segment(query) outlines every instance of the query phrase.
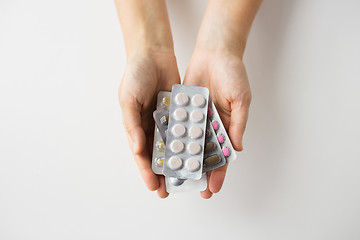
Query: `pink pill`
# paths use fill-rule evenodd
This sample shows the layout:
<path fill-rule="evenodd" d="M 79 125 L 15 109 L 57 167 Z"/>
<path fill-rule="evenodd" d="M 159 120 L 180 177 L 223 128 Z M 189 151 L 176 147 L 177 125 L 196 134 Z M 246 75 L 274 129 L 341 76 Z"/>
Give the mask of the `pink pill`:
<path fill-rule="evenodd" d="M 213 112 L 209 107 L 208 109 L 208 117 L 212 117 L 213 113 Z"/>
<path fill-rule="evenodd" d="M 219 143 L 223 143 L 224 141 L 224 136 L 222 134 L 218 134 L 217 136 L 217 140 L 218 138 Z"/>
<path fill-rule="evenodd" d="M 211 123 L 214 129 L 214 130 L 218 130 L 219 129 L 219 125 L 217 121 L 212 121 L 212 123 Z"/>
<path fill-rule="evenodd" d="M 230 155 L 230 151 L 229 148 L 225 147 L 223 147 L 222 150 L 224 156 L 227 157 Z"/>

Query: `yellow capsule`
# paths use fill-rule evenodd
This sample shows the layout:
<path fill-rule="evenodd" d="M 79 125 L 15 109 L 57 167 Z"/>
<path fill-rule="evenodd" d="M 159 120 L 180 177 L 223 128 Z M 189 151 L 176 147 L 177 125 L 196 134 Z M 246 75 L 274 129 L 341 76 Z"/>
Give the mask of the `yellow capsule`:
<path fill-rule="evenodd" d="M 162 140 L 157 143 L 157 148 L 160 150 L 164 151 L 166 147 L 164 142 Z"/>
<path fill-rule="evenodd" d="M 164 158 L 157 158 L 156 160 L 156 164 L 161 167 L 163 167 L 164 163 Z"/>
<path fill-rule="evenodd" d="M 169 97 L 165 97 L 162 99 L 162 103 L 166 105 L 167 106 L 169 106 L 171 101 L 171 98 Z"/>

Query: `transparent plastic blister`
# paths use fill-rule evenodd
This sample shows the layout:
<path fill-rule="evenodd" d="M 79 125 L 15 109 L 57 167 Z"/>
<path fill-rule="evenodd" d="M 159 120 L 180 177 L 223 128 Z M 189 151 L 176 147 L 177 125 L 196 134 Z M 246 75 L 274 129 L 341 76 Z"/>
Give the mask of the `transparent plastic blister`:
<path fill-rule="evenodd" d="M 168 126 L 168 131 L 166 136 L 167 140 L 167 146 L 165 151 L 164 174 L 165 176 L 180 179 L 186 179 L 199 180 L 202 176 L 203 161 L 204 151 L 205 135 L 207 119 L 209 92 L 207 88 L 175 84 L 172 89 L 169 119 Z"/>
<path fill-rule="evenodd" d="M 224 155 L 223 154 L 221 146 L 219 142 L 215 131 L 211 125 L 211 122 L 208 118 L 207 123 L 207 130 L 209 131 L 206 135 L 204 152 L 203 171 L 203 172 L 207 172 L 222 166 L 226 164 L 226 159 Z"/>
<path fill-rule="evenodd" d="M 207 175 L 203 174 L 201 178 L 198 180 L 181 180 L 174 178 L 169 177 L 165 177 L 166 192 L 170 193 L 188 192 L 195 191 L 202 191 L 206 190 L 208 184 L 207 181 Z"/>
<path fill-rule="evenodd" d="M 158 129 L 163 141 L 166 143 L 166 136 L 168 127 L 169 115 L 169 107 L 164 108 L 158 109 L 157 110 L 153 112 L 153 117 L 155 121 L 155 123 Z"/>
<path fill-rule="evenodd" d="M 215 132 L 219 143 L 220 143 L 223 154 L 225 156 L 227 163 L 229 163 L 235 160 L 236 160 L 236 152 L 233 147 L 231 143 L 230 139 L 223 124 L 214 104 L 211 99 L 210 97 L 209 100 L 208 117 L 211 123 L 211 125 Z"/>
<path fill-rule="evenodd" d="M 163 173 L 163 168 L 165 156 L 165 143 L 162 138 L 159 131 L 155 123 L 154 136 L 153 148 L 152 161 L 152 169 L 155 174 L 162 175 Z M 157 100 L 157 109 L 162 109 L 170 106 L 170 104 L 171 92 L 162 91 L 158 93 Z"/>

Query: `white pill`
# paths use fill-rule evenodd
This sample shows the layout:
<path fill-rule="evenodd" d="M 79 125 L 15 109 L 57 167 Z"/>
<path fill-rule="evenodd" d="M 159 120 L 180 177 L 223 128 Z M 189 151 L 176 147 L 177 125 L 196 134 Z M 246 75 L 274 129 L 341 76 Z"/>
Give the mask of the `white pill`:
<path fill-rule="evenodd" d="M 175 110 L 173 114 L 174 115 L 174 119 L 178 121 L 183 121 L 187 118 L 187 114 L 186 110 L 182 108 L 179 108 Z"/>
<path fill-rule="evenodd" d="M 175 153 L 180 153 L 182 150 L 183 152 L 184 146 L 183 142 L 182 142 L 178 140 L 175 140 L 171 142 L 170 146 L 170 150 Z"/>
<path fill-rule="evenodd" d="M 192 104 L 197 107 L 203 107 L 205 104 L 205 98 L 199 94 L 196 94 L 196 95 L 192 97 Z"/>
<path fill-rule="evenodd" d="M 187 94 L 183 93 L 178 93 L 175 98 L 176 105 L 177 104 L 183 106 L 183 105 L 187 105 L 189 101 L 189 98 Z"/>
<path fill-rule="evenodd" d="M 188 170 L 192 172 L 197 171 L 200 167 L 200 163 L 197 159 L 193 158 L 189 158 L 186 162 L 185 166 L 187 169 Z"/>
<path fill-rule="evenodd" d="M 201 152 L 201 148 L 200 144 L 195 142 L 192 142 L 188 144 L 187 149 L 188 152 L 193 155 L 199 154 Z"/>
<path fill-rule="evenodd" d="M 169 169 L 170 167 L 173 171 L 174 170 L 181 168 L 182 164 L 182 162 L 181 158 L 177 157 L 171 157 L 168 162 Z"/>
<path fill-rule="evenodd" d="M 195 110 L 191 113 L 190 118 L 192 122 L 200 122 L 204 119 L 204 115 L 201 111 L 197 110 Z"/>
<path fill-rule="evenodd" d="M 201 128 L 197 126 L 194 126 L 189 129 L 189 133 L 190 137 L 194 139 L 198 138 L 202 136 L 202 130 Z"/>
<path fill-rule="evenodd" d="M 176 137 L 180 137 L 184 135 L 186 130 L 184 126 L 185 125 L 179 124 L 175 124 L 172 129 L 172 134 Z"/>

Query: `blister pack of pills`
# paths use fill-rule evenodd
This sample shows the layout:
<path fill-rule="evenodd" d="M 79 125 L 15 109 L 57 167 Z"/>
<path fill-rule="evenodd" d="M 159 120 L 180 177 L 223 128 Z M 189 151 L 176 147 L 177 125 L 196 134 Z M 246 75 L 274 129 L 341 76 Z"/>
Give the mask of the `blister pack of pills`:
<path fill-rule="evenodd" d="M 182 180 L 175 178 L 169 177 L 165 177 L 166 192 L 170 193 L 188 192 L 193 191 L 202 191 L 206 190 L 208 184 L 207 183 L 207 175 L 203 174 L 201 178 L 198 180 Z"/>
<path fill-rule="evenodd" d="M 165 142 L 164 142 L 159 130 L 155 124 L 154 135 L 153 149 L 152 160 L 152 169 L 155 174 L 163 174 L 163 168 L 165 156 Z M 170 104 L 171 92 L 160 91 L 157 97 L 157 110 L 164 109 L 170 106 Z"/>
<path fill-rule="evenodd" d="M 207 120 L 209 92 L 207 88 L 190 86 L 175 84 L 172 89 L 168 126 L 168 130 L 166 138 L 167 144 L 165 151 L 164 170 L 163 172 L 166 177 L 171 177 L 179 179 L 188 179 L 199 180 L 202 176 L 205 136 L 206 125 Z"/>
<path fill-rule="evenodd" d="M 222 166 L 227 162 L 222 152 L 222 148 L 221 147 L 214 129 L 213 128 L 209 119 L 207 119 L 206 129 L 205 136 L 204 159 L 203 166 L 203 172 L 207 172 Z M 168 127 L 168 122 L 169 112 L 168 107 L 164 109 L 159 109 L 154 112 L 154 118 L 157 127 L 163 140 L 166 145 L 166 134 Z"/>
<path fill-rule="evenodd" d="M 157 110 L 153 112 L 153 117 L 155 121 L 155 123 L 164 142 L 166 143 L 166 136 L 168 127 L 169 115 L 169 107 L 167 107 L 165 108 L 157 109 Z"/>
<path fill-rule="evenodd" d="M 227 162 L 229 163 L 235 160 L 236 158 L 236 153 L 232 145 L 225 128 L 217 111 L 215 106 L 212 101 L 210 97 L 209 99 L 208 117 L 215 132 L 219 143 L 220 143 L 223 154 L 225 157 Z"/>
<path fill-rule="evenodd" d="M 222 166 L 226 164 L 226 159 L 224 155 L 223 154 L 221 146 L 219 142 L 215 131 L 211 125 L 211 122 L 208 118 L 207 123 L 207 131 L 205 142 L 204 155 L 203 168 L 203 172 L 207 172 Z"/>

